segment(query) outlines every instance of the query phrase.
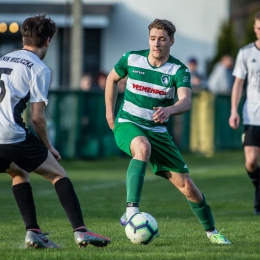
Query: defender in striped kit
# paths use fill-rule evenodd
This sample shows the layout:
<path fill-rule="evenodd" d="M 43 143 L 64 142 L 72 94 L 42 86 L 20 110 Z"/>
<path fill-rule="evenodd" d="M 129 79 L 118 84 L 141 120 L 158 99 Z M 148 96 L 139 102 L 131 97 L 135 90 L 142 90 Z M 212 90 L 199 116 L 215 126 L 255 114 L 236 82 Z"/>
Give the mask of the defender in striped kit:
<path fill-rule="evenodd" d="M 106 116 L 109 126 L 113 130 L 118 147 L 132 157 L 127 172 L 127 181 L 126 212 L 120 219 L 121 225 L 125 225 L 130 217 L 139 211 L 139 206 L 147 163 L 149 161 L 155 174 L 169 180 L 174 185 L 184 194 L 192 210 L 199 220 L 212 243 L 223 244 L 231 244 L 226 238 L 215 229 L 212 212 L 203 195 L 190 178 L 188 168 L 166 127 L 170 116 L 184 113 L 190 109 L 192 92 L 190 82 L 190 72 L 184 64 L 170 55 L 170 49 L 174 42 L 175 27 L 169 20 L 155 19 L 149 26 L 149 41 L 150 49 L 146 50 L 128 52 L 122 56 L 108 76 L 105 89 L 106 111 Z M 117 82 L 124 77 L 127 77 L 124 99 L 115 119 L 114 111 L 117 94 Z M 174 103 L 175 93 L 178 97 L 178 101 Z"/>

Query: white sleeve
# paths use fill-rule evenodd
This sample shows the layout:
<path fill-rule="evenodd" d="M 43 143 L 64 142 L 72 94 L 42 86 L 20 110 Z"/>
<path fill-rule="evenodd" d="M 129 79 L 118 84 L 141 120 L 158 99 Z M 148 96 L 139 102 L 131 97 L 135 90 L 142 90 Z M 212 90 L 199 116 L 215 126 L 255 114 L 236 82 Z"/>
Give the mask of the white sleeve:
<path fill-rule="evenodd" d="M 30 92 L 30 103 L 41 102 L 45 102 L 45 106 L 46 105 L 48 104 L 48 100 L 47 97 L 49 89 L 51 77 L 51 71 L 48 69 L 50 68 L 44 68 L 44 69 L 35 74 L 33 78 L 32 77 Z"/>
<path fill-rule="evenodd" d="M 240 50 L 237 56 L 235 66 L 233 72 L 233 74 L 232 75 L 236 77 L 241 79 L 245 79 L 247 74 L 247 68 L 244 57 L 243 56 L 243 52 L 244 51 Z"/>

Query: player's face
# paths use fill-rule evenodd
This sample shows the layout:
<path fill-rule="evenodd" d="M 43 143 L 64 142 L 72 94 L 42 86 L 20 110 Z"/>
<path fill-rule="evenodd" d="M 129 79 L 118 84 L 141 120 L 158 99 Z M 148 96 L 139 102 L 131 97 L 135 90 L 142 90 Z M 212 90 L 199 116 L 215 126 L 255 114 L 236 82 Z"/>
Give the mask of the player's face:
<path fill-rule="evenodd" d="M 162 60 L 167 57 L 168 57 L 170 52 L 170 48 L 173 44 L 174 43 L 174 39 L 169 37 L 167 33 L 167 31 L 155 28 L 154 28 L 150 30 L 149 41 L 150 49 L 150 53 L 153 57 L 154 59 L 158 60 Z"/>
<path fill-rule="evenodd" d="M 258 40 L 260 40 L 260 21 L 258 20 L 256 20 L 254 26 L 254 31 Z"/>

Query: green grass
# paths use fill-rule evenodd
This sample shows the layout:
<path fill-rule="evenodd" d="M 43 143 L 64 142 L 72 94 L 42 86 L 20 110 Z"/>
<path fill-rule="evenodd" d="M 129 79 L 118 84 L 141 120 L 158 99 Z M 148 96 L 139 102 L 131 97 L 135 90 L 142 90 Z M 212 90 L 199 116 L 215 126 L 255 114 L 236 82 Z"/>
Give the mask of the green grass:
<path fill-rule="evenodd" d="M 83 161 L 63 161 L 62 163 L 73 183 L 79 198 L 87 227 L 95 232 L 111 237 L 113 243 L 102 249 L 89 246 L 84 249 L 78 249 L 73 238 L 72 230 L 63 210 L 59 204 L 54 188 L 49 182 L 34 174 L 31 175 L 31 181 L 34 193 L 38 216 L 38 221 L 43 231 L 50 231 L 49 238 L 64 248 L 60 250 L 37 250 L 25 249 L 23 244 L 25 232 L 22 221 L 11 191 L 11 179 L 6 175 L 2 174 L 0 184 L 1 211 L 0 218 L 0 259 L 93 259 L 112 260 L 137 259 L 157 260 L 166 259 L 247 259 L 259 259 L 260 251 L 259 242 L 260 232 L 259 217 L 253 215 L 253 187 L 245 173 L 243 150 L 218 153 L 212 158 L 207 158 L 197 155 L 183 154 L 191 172 L 191 177 L 204 194 L 214 214 L 216 227 L 219 231 L 224 228 L 223 234 L 233 243 L 229 246 L 222 246 L 211 244 L 198 221 L 191 211 L 184 197 L 168 181 L 153 175 L 149 166 L 146 177 L 140 209 L 153 215 L 157 220 L 161 236 L 148 245 L 134 245 L 127 239 L 123 229 L 119 224 L 119 219 L 125 210 L 125 174 L 130 158 L 108 158 L 103 160 Z"/>

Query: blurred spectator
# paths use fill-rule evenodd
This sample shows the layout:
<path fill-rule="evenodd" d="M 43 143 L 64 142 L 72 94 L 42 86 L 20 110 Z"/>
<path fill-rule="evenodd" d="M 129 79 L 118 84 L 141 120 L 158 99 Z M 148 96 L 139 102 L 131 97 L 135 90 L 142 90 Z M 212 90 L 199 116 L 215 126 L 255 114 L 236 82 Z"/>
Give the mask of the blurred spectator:
<path fill-rule="evenodd" d="M 92 75 L 89 73 L 84 73 L 80 81 L 80 86 L 81 90 L 86 91 L 88 91 L 92 89 L 92 85 L 93 81 Z"/>
<path fill-rule="evenodd" d="M 209 76 L 208 81 L 208 89 L 215 94 L 230 94 L 232 89 L 232 86 L 234 81 L 234 77 L 232 76 L 232 72 L 234 64 L 234 62 L 233 58 L 229 55 L 224 55 L 220 60 L 214 67 L 213 70 Z"/>
<path fill-rule="evenodd" d="M 117 83 L 118 88 L 118 92 L 120 93 L 124 93 L 126 86 L 127 77 L 120 79 Z"/>
<path fill-rule="evenodd" d="M 105 89 L 106 82 L 107 76 L 107 74 L 101 71 L 99 72 L 98 72 L 97 76 L 96 76 L 94 89 L 97 91 L 102 91 L 102 93 Z"/>
<path fill-rule="evenodd" d="M 86 143 L 89 137 L 90 118 L 89 114 L 91 109 L 87 95 L 81 95 L 82 101 L 83 99 L 82 105 L 81 126 L 79 135 L 78 146 L 82 148 Z M 87 92 L 93 89 L 93 78 L 91 74 L 89 73 L 84 73 L 80 81 L 80 87 L 82 91 Z"/>
<path fill-rule="evenodd" d="M 196 91 L 194 92 L 204 89 L 206 89 L 206 80 L 204 76 L 200 73 L 198 71 L 198 62 L 196 58 L 194 57 L 190 57 L 188 60 L 187 67 L 189 68 L 191 75 L 191 83 L 193 91 Z"/>

